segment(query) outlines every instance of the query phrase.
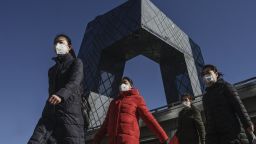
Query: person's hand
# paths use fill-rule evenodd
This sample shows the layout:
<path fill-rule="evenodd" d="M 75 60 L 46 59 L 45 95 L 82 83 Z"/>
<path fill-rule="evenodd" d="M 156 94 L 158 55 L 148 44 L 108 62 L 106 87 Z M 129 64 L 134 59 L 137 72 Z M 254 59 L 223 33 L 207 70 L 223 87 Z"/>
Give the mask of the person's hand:
<path fill-rule="evenodd" d="M 253 133 L 254 131 L 254 125 L 252 123 L 247 129 L 248 134 L 249 133 Z"/>
<path fill-rule="evenodd" d="M 169 143 L 167 139 L 166 141 L 165 141 L 161 144 L 168 144 Z"/>
<path fill-rule="evenodd" d="M 61 103 L 61 98 L 60 97 L 56 95 L 52 95 L 49 99 L 50 100 L 48 100 L 51 104 L 56 105 L 60 103 Z"/>

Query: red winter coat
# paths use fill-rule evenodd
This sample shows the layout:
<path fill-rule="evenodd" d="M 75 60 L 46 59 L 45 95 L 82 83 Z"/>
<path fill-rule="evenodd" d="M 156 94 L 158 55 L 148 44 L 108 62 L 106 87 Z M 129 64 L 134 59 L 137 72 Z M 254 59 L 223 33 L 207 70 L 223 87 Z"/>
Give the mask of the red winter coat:
<path fill-rule="evenodd" d="M 94 143 L 100 143 L 104 136 L 107 134 L 108 138 L 108 144 L 139 144 L 140 132 L 139 124 L 138 123 L 140 117 L 145 123 L 156 135 L 159 139 L 161 143 L 167 140 L 168 136 L 147 108 L 143 98 L 139 94 L 138 89 L 133 89 L 126 92 L 122 92 L 118 98 L 112 101 L 110 105 L 108 110 L 107 115 L 103 124 L 94 138 Z"/>

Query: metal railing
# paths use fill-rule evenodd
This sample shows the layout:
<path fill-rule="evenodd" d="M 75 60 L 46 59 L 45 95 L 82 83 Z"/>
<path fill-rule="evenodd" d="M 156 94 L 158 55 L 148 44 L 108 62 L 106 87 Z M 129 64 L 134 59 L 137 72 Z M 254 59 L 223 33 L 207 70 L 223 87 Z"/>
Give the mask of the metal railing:
<path fill-rule="evenodd" d="M 245 88 L 247 88 L 249 86 L 256 86 L 256 77 L 252 77 L 252 78 L 247 79 L 243 81 L 236 83 L 233 85 L 239 90 Z M 171 109 L 171 108 L 180 104 L 181 104 L 181 101 L 179 101 L 163 106 L 150 110 L 150 112 L 154 113 L 157 112 L 162 111 L 167 109 Z M 196 99 L 201 97 L 204 95 L 197 95 L 199 96 L 195 96 L 194 99 Z"/>
<path fill-rule="evenodd" d="M 174 102 L 170 104 L 163 106 L 150 110 L 150 112 L 154 114 L 155 113 L 161 112 L 168 111 L 171 109 L 174 110 L 179 108 L 181 107 L 174 107 L 180 105 L 181 103 L 181 101 L 176 101 L 178 102 Z M 240 90 L 240 89 L 247 88 L 249 86 L 256 86 L 256 77 L 252 77 L 252 78 L 239 82 L 234 84 L 235 87 Z M 93 127 L 88 130 L 88 132 L 93 131 L 101 127 L 99 126 L 95 126 L 97 127 Z M 197 95 L 199 96 L 195 96 L 194 99 L 196 99 L 201 97 L 204 95 Z M 198 101 L 194 103 L 200 102 L 201 101 Z"/>
<path fill-rule="evenodd" d="M 256 77 L 252 77 L 252 78 L 247 79 L 240 82 L 235 83 L 234 85 L 237 86 L 241 85 L 245 85 L 249 83 L 255 83 L 256 85 Z"/>
<path fill-rule="evenodd" d="M 256 85 L 256 77 L 253 77 L 248 79 L 234 84 L 235 86 L 238 90 L 246 88 L 248 88 L 252 87 Z"/>

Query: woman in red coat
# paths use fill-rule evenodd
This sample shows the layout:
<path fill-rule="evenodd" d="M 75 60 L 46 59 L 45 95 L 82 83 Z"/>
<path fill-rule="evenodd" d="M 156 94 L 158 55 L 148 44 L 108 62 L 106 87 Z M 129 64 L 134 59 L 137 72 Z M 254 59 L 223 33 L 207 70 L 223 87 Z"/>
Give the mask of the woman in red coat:
<path fill-rule="evenodd" d="M 132 88 L 133 83 L 131 79 L 125 76 L 122 80 L 120 87 L 120 92 L 119 97 L 111 102 L 108 110 L 107 115 L 103 124 L 94 138 L 94 143 L 99 144 L 105 135 L 107 134 L 108 138 L 108 144 L 139 144 L 140 132 L 139 124 L 138 123 L 140 117 L 149 128 L 152 132 L 153 131 L 161 143 L 167 143 L 168 137 L 167 135 L 153 116 L 149 111 L 142 97 L 139 93 L 137 89 Z"/>

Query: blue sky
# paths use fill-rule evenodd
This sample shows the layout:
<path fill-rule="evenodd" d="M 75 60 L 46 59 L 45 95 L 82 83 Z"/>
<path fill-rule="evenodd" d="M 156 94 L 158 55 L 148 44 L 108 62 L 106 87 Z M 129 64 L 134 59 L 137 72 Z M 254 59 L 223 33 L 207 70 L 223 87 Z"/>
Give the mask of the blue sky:
<path fill-rule="evenodd" d="M 76 51 L 78 52 L 87 23 L 97 16 L 106 12 L 126 1 L 127 0 L 114 0 L 102 1 L 96 0 L 92 1 L 78 0 L 73 1 L 69 0 L 25 0 L 21 1 L 17 0 L 1 0 L 0 11 L 0 62 L 1 66 L 0 75 L 0 112 L 1 116 L 0 121 L 0 144 L 17 144 L 26 143 L 30 136 L 41 114 L 45 102 L 48 96 L 47 91 L 48 86 L 47 81 L 47 72 L 49 67 L 54 64 L 50 58 L 54 56 L 52 42 L 55 35 L 59 33 L 65 33 L 71 37 Z M 189 0 L 154 0 L 152 1 L 200 46 L 206 63 L 215 64 L 225 75 L 225 79 L 232 83 L 247 79 L 255 76 L 256 72 L 255 62 L 256 60 L 256 50 L 255 46 L 256 36 L 256 21 L 255 17 L 256 11 L 255 7 L 256 1 L 252 0 L 216 0 L 212 1 L 202 0 L 193 1 Z M 159 68 L 157 64 L 141 56 L 129 60 L 124 73 L 133 78 L 136 85 L 144 96 L 149 107 L 154 108 L 165 104 L 164 92 Z M 138 69 L 143 66 L 143 70 Z"/>

